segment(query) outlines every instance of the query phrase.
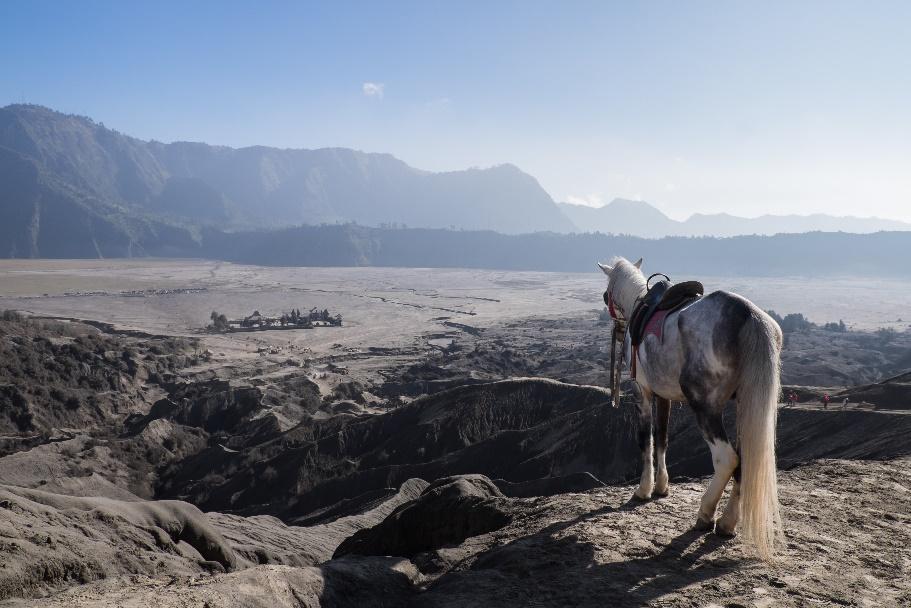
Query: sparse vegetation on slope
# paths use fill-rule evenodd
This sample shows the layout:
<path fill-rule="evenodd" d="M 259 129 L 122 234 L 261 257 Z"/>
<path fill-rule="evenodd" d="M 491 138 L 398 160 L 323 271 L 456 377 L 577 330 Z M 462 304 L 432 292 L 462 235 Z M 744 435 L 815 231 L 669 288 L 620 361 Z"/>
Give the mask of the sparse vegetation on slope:
<path fill-rule="evenodd" d="M 85 325 L 29 318 L 7 310 L 0 319 L 0 432 L 7 434 L 47 434 L 56 428 L 75 428 L 85 432 L 100 429 L 111 429 L 126 417 L 142 408 L 141 386 L 148 381 L 158 382 L 178 368 L 187 365 L 192 357 L 190 340 L 175 338 L 161 338 L 148 341 L 127 341 L 106 335 L 94 328 Z"/>

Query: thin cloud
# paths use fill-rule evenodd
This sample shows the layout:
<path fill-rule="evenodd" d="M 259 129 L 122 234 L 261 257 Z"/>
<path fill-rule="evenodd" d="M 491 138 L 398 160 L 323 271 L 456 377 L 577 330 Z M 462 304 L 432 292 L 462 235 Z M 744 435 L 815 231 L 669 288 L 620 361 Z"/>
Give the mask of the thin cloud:
<path fill-rule="evenodd" d="M 575 205 L 581 205 L 591 207 L 599 207 L 603 206 L 602 196 L 599 194 L 592 194 L 580 196 L 572 195 L 566 195 L 566 202 Z"/>
<path fill-rule="evenodd" d="M 384 95 L 384 89 L 385 85 L 383 83 L 369 82 L 364 82 L 362 86 L 362 91 L 365 96 L 370 97 L 375 97 L 379 99 L 383 99 Z"/>

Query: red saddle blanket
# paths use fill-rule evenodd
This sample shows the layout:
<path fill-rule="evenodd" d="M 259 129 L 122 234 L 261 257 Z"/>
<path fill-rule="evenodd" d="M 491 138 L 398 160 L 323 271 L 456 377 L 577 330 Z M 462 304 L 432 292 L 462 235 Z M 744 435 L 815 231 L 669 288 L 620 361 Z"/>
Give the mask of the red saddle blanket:
<path fill-rule="evenodd" d="M 659 310 L 654 312 L 645 325 L 642 336 L 643 341 L 650 335 L 655 335 L 661 342 L 663 334 L 664 323 L 667 316 L 672 311 L 668 310 Z M 631 378 L 635 379 L 637 375 L 638 346 L 633 346 L 632 353 L 632 359 L 630 367 L 630 372 Z"/>
<path fill-rule="evenodd" d="M 664 322 L 667 316 L 672 311 L 666 310 L 659 310 L 654 312 L 647 322 L 643 334 L 643 340 L 649 335 L 654 335 L 661 341 L 663 334 Z"/>

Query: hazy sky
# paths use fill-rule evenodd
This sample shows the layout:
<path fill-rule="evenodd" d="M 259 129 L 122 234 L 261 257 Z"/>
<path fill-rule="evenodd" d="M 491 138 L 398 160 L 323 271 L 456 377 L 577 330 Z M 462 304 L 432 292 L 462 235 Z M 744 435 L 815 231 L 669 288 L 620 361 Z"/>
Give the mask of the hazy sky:
<path fill-rule="evenodd" d="M 236 146 L 259 144 L 287 147 L 343 146 L 391 153 L 422 169 L 448 170 L 510 162 L 533 174 L 556 200 L 606 202 L 615 197 L 642 198 L 680 219 L 694 212 L 727 212 L 744 215 L 785 212 L 872 215 L 911 220 L 911 2 L 547 2 L 340 2 L 306 3 L 146 2 L 47 2 L 6 0 L 0 3 L 0 105 L 24 101 L 85 115 L 142 139 L 193 140 Z"/>

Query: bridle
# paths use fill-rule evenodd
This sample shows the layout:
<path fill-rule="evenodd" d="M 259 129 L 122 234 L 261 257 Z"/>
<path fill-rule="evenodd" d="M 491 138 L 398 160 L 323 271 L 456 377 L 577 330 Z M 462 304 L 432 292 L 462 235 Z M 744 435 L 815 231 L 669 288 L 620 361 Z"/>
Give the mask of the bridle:
<path fill-rule="evenodd" d="M 613 322 L 611 335 L 610 354 L 610 377 L 611 403 L 614 408 L 619 407 L 619 390 L 621 371 L 625 351 L 623 347 L 625 341 L 627 329 L 627 323 L 626 319 L 617 313 L 617 308 L 614 303 L 612 293 L 609 289 L 604 292 L 604 299 Z M 618 359 L 616 352 L 618 342 L 620 346 L 620 354 Z"/>
<path fill-rule="evenodd" d="M 608 289 L 604 294 L 605 303 L 608 307 L 609 313 L 611 317 L 615 322 L 619 320 L 614 304 L 612 294 Z"/>
<path fill-rule="evenodd" d="M 610 378 L 611 400 L 613 407 L 619 407 L 621 370 L 625 353 L 624 347 L 628 326 L 628 321 L 625 315 L 621 316 L 617 311 L 618 307 L 614 302 L 612 290 L 608 288 L 603 294 L 603 298 L 608 308 L 609 313 L 613 321 L 613 328 L 611 333 L 610 360 Z M 629 318 L 635 317 L 637 311 L 644 301 L 644 294 L 637 298 L 633 306 L 633 311 Z M 664 277 L 665 280 L 670 281 L 669 277 L 662 273 L 653 273 L 646 281 L 646 294 L 649 290 L 651 280 L 656 277 Z M 633 367 L 633 377 L 635 377 L 635 353 L 632 353 L 633 361 L 630 362 Z M 616 352 L 618 342 L 620 346 L 620 354 L 618 359 Z"/>

